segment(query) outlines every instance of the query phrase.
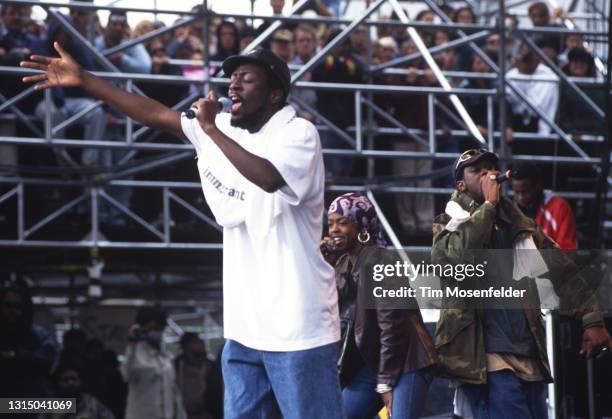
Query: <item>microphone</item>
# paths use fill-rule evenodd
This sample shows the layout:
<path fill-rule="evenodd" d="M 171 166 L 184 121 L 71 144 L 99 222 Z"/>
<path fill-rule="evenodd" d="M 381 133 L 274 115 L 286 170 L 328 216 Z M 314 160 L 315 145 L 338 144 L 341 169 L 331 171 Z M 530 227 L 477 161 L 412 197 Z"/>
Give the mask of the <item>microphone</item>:
<path fill-rule="evenodd" d="M 516 171 L 514 170 L 508 170 L 498 175 L 492 175 L 490 176 L 491 180 L 495 180 L 496 182 L 501 184 L 502 183 L 516 176 Z"/>
<path fill-rule="evenodd" d="M 336 245 L 335 240 L 331 239 L 324 242 L 324 243 L 320 245 L 320 250 L 325 257 L 337 250 L 336 249 Z"/>
<path fill-rule="evenodd" d="M 218 100 L 217 105 L 218 103 L 218 108 L 217 113 L 221 113 L 221 112 L 225 113 L 230 111 L 231 109 L 232 102 L 229 98 L 225 97 L 220 97 Z M 197 109 L 195 108 L 190 108 L 184 112 L 185 117 L 189 119 L 194 119 L 196 116 Z"/>

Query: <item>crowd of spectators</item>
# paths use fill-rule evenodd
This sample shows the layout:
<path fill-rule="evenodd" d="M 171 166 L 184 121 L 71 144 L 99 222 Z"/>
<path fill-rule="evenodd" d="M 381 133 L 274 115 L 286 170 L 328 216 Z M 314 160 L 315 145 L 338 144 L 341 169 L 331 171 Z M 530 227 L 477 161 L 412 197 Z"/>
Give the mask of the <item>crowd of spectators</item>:
<path fill-rule="evenodd" d="M 3 337 L 0 341 L 0 368 L 2 375 L 0 382 L 0 396 L 5 397 L 59 397 L 76 399 L 76 414 L 22 415 L 27 418 L 47 419 L 64 418 L 115 419 L 125 418 L 132 419 L 213 419 L 222 417 L 222 383 L 219 363 L 209 360 L 206 346 L 197 333 L 185 332 L 180 339 L 178 355 L 172 355 L 162 340 L 166 322 L 166 313 L 158 307 L 143 307 L 137 311 L 134 324 L 129 328 L 127 335 L 128 342 L 124 362 L 120 365 L 117 353 L 109 349 L 98 339 L 90 337 L 81 329 L 75 327 L 63 333 L 61 347 L 47 330 L 33 321 L 33 304 L 29 288 L 25 281 L 18 280 L 0 291 L 0 331 Z"/>
<path fill-rule="evenodd" d="M 30 20 L 31 7 L 4 3 L 0 15 L 4 26 L 0 41 L 0 65 L 15 65 L 30 53 L 55 55 L 51 42 L 60 42 L 84 68 L 184 77 L 195 81 L 192 85 L 167 85 L 150 82 L 135 84 L 147 95 L 167 105 L 174 105 L 190 93 L 196 95 L 202 90 L 199 82 L 205 77 L 202 61 L 206 56 L 210 59 L 209 76 L 220 76 L 220 61 L 245 49 L 272 21 L 212 18 L 205 34 L 202 18 L 189 21 L 173 30 L 118 52 L 105 52 L 127 41 L 164 27 L 164 23 L 144 20 L 130 28 L 125 13 L 112 11 L 106 22 L 100 22 L 96 13 L 82 9 L 70 9 L 67 19 L 93 47 L 84 47 L 51 15 L 44 24 Z M 587 134 L 600 134 L 603 124 L 576 93 L 526 44 L 508 32 L 506 77 L 517 89 L 506 88 L 507 128 L 503 136 L 509 142 L 515 154 L 549 153 L 551 149 L 535 147 L 515 133 L 531 133 L 535 136 L 555 133 L 544 119 L 554 121 L 577 141 Z M 303 76 L 303 80 L 330 83 L 368 83 L 411 86 L 426 89 L 440 85 L 403 25 L 378 25 L 373 27 L 359 26 Z M 125 136 L 124 117 L 100 105 L 80 89 L 52 89 L 49 107 L 40 95 L 32 95 L 16 106 L 26 115 L 34 115 L 42 122 L 48 115 L 55 128 L 51 135 L 60 138 L 72 135 L 89 140 L 120 140 Z M 483 52 L 477 55 L 467 44 L 445 49 L 446 44 L 459 38 L 454 31 L 419 27 L 417 31 L 427 48 L 442 48 L 432 55 L 454 87 L 475 88 L 497 88 L 498 81 L 487 61 L 498 62 L 499 33 L 476 42 Z M 355 147 L 340 131 L 350 133 L 355 124 L 354 94 L 350 91 L 295 89 L 289 99 L 301 116 L 317 124 L 324 148 L 349 149 Z M 341 32 L 342 27 L 317 23 L 284 22 L 265 44 L 296 70 Z M 598 79 L 594 58 L 581 35 L 537 32 L 527 32 L 535 43 L 567 76 Z M 420 137 L 428 142 L 429 112 L 427 95 L 416 94 L 376 95 L 375 100 L 379 107 L 407 128 L 421 131 Z M 454 153 L 479 144 L 469 138 L 457 138 L 451 131 L 463 128 L 447 96 L 435 95 L 435 151 Z M 398 160 L 393 162 L 390 174 L 405 178 L 407 186 L 448 186 L 448 161 Z M 413 196 L 402 196 L 396 200 L 402 226 L 409 231 L 424 225 L 434 212 L 431 197 L 414 201 Z M 550 10 L 542 1 L 529 5 L 527 19 L 510 21 L 520 28 L 562 28 L 561 21 L 569 17 L 560 9 Z M 82 166 L 91 169 L 88 174 L 105 173 L 115 170 L 125 154 L 115 151 L 84 148 L 79 156 Z M 460 97 L 484 137 L 499 126 L 497 99 L 493 99 L 494 109 L 493 127 L 488 124 L 487 101 L 485 96 L 468 95 Z M 326 166 L 330 181 L 337 182 L 344 178 L 364 175 L 363 165 L 348 156 L 327 155 Z M 426 151 L 427 145 L 403 134 L 392 136 L 379 135 L 375 140 L 374 148 L 404 151 Z M 462 25 L 485 23 L 469 6 L 454 7 L 444 5 L 443 10 L 449 20 Z M 341 2 L 334 0 L 313 0 L 302 14 L 306 17 L 339 15 Z M 0 173 L 23 162 L 15 146 L 3 145 L 0 149 Z M 24 125 L 7 118 L 0 120 L 0 134 L 32 136 Z M 2 77 L 0 93 L 8 98 L 27 88 L 14 77 Z M 434 23 L 440 20 L 432 10 L 425 9 L 409 17 L 421 23 Z M 599 87 L 586 87 L 583 92 L 601 107 L 605 95 Z M 368 64 L 382 65 L 407 56 L 390 70 L 370 72 Z M 270 0 L 271 15 L 281 15 L 286 9 L 284 0 Z M 79 114 L 77 122 L 82 130 L 67 129 L 59 123 Z M 120 214 L 106 211 L 108 222 L 122 223 Z M 376 115 L 377 126 L 393 127 L 388 118 Z M 132 197 L 127 193 L 114 197 L 128 207 Z M 65 154 L 58 153 L 54 163 L 65 164 Z M 104 52 L 105 62 L 95 58 L 93 50 Z M 492 77 L 466 76 L 464 72 L 473 72 Z M 416 174 L 429 172 L 435 176 L 417 178 Z M 394 14 L 385 19 L 397 23 L 398 17 Z M 219 85 L 218 90 L 223 95 L 225 87 Z M 192 10 L 202 12 L 200 5 Z"/>
<path fill-rule="evenodd" d="M 3 290 L 0 300 L 0 367 L 3 374 L 0 386 L 1 396 L 60 396 L 77 398 L 79 413 L 94 418 L 138 417 L 140 408 L 156 407 L 150 387 L 151 377 L 159 377 L 157 391 L 165 392 L 169 417 L 199 419 L 218 417 L 221 384 L 214 379 L 216 366 L 207 359 L 205 344 L 196 334 L 185 334 L 181 342 L 181 357 L 172 360 L 159 343 L 166 319 L 160 311 L 140 312 L 131 331 L 125 364 L 120 372 L 117 355 L 77 328 L 65 333 L 61 353 L 50 334 L 32 321 L 32 301 L 25 283 Z M 169 86 L 152 82 L 137 82 L 134 88 L 171 107 L 190 94 L 198 94 L 205 70 L 201 64 L 205 57 L 210 58 L 209 76 L 220 76 L 220 61 L 241 51 L 271 24 L 268 20 L 256 26 L 248 20 L 212 18 L 206 34 L 199 18 L 140 44 L 110 54 L 104 51 L 166 26 L 161 22 L 144 20 L 130 28 L 126 13 L 111 11 L 106 22 L 100 22 L 96 13 L 83 9 L 71 9 L 65 18 L 90 45 L 85 47 L 52 15 L 44 22 L 32 21 L 32 7 L 4 2 L 0 7 L 0 66 L 16 66 L 31 53 L 54 56 L 53 42 L 59 42 L 85 69 L 185 77 L 194 83 Z M 603 122 L 590 111 L 580 96 L 527 45 L 509 35 L 506 76 L 517 89 L 506 88 L 507 126 L 502 139 L 509 142 L 515 154 L 534 154 L 550 152 L 533 139 L 523 140 L 516 133 L 549 134 L 554 131 L 541 116 L 555 122 L 577 142 L 589 134 L 599 134 L 605 130 Z M 429 88 L 440 86 L 437 78 L 402 25 L 357 26 L 343 42 L 337 43 L 319 63 L 304 74 L 302 80 L 338 84 L 372 84 Z M 51 89 L 50 101 L 35 92 L 0 114 L 0 135 L 33 137 L 47 118 L 55 128 L 50 135 L 59 138 L 73 137 L 90 141 L 120 141 L 124 138 L 125 117 L 99 104 L 79 88 Z M 419 27 L 417 31 L 427 48 L 443 48 L 432 56 L 454 87 L 484 89 L 497 88 L 498 81 L 488 61 L 497 63 L 500 39 L 498 33 L 476 42 L 484 54 L 478 55 L 467 45 L 442 49 L 458 37 L 454 32 Z M 354 147 L 346 137 L 355 125 L 354 92 L 302 88 L 294 90 L 288 99 L 301 116 L 318 125 L 323 147 L 348 150 Z M 373 148 L 400 151 L 428 151 L 430 109 L 427 94 L 375 94 L 374 104 L 410 131 L 411 135 L 377 135 Z M 74 158 L 80 163 L 80 175 L 92 176 L 117 171 L 125 153 L 92 147 L 68 154 L 57 152 L 45 160 L 41 153 L 19 153 L 16 145 L 0 145 L 0 175 L 15 174 L 29 165 L 67 166 L 67 159 Z M 342 31 L 342 27 L 311 23 L 284 23 L 265 44 L 296 71 Z M 530 38 L 567 77 L 599 80 L 594 57 L 581 35 L 529 31 Z M 424 159 L 394 159 L 387 170 L 401 181 L 399 185 L 420 187 L 451 187 L 447 162 Z M 435 95 L 435 151 L 454 153 L 479 145 L 471 138 L 452 135 L 454 131 L 462 128 L 446 95 Z M 440 212 L 431 194 L 399 194 L 394 198 L 398 224 L 405 231 L 429 230 L 434 213 Z M 460 97 L 483 137 L 499 129 L 498 105 L 493 108 L 493 126 L 489 125 L 487 98 L 479 94 Z M 520 27 L 561 29 L 565 13 L 558 9 L 551 11 L 543 1 L 529 5 L 527 22 L 514 22 Z M 331 182 L 363 175 L 363 167 L 348 156 L 326 155 L 326 168 Z M 307 17 L 340 15 L 339 0 L 313 0 L 302 14 Z M 442 9 L 453 22 L 462 25 L 485 23 L 467 6 L 455 8 L 447 6 Z M 0 77 L 0 99 L 5 100 L 30 89 L 16 76 Z M 598 86 L 585 85 L 582 91 L 602 109 L 606 92 Z M 428 9 L 409 17 L 421 23 L 437 22 L 437 15 Z M 382 65 L 409 56 L 390 71 L 369 72 L 369 64 Z M 285 5 L 283 0 L 270 0 L 271 14 L 282 15 Z M 108 210 L 100 213 L 110 223 L 121 223 L 121 215 Z M 376 114 L 375 124 L 385 129 L 394 126 L 387 118 Z M 120 203 L 130 206 L 130 193 L 115 194 Z M 76 123 L 66 127 L 62 123 L 77 115 Z M 537 183 L 538 193 L 543 196 L 544 184 Z M 463 72 L 480 73 L 479 77 L 467 77 Z M 391 15 L 388 21 L 397 23 L 398 17 Z M 99 60 L 98 52 L 105 53 L 105 60 Z"/>

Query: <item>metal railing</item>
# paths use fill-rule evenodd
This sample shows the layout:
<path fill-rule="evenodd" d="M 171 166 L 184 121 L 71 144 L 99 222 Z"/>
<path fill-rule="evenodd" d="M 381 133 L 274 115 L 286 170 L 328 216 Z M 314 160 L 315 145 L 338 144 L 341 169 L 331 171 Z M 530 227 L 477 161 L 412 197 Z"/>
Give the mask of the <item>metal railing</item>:
<path fill-rule="evenodd" d="M 294 88 L 354 93 L 355 126 L 346 128 L 336 126 L 312 107 L 295 97 L 294 101 L 316 116 L 319 130 L 332 130 L 349 145 L 349 149 L 325 149 L 325 155 L 354 157 L 368 159 L 371 167 L 378 158 L 397 158 L 447 160 L 454 158 L 454 154 L 436 152 L 436 139 L 446 132 L 435 127 L 436 111 L 440 111 L 456 125 L 449 133 L 454 137 L 469 137 L 485 143 L 492 151 L 504 144 L 503 137 L 493 118 L 495 99 L 503 98 L 503 87 L 486 89 L 463 89 L 451 86 L 447 78 L 475 77 L 490 79 L 503 78 L 505 62 L 500 66 L 490 61 L 476 42 L 500 29 L 489 25 L 459 25 L 449 21 L 431 0 L 425 0 L 430 8 L 441 17 L 443 23 L 429 24 L 409 21 L 395 0 L 377 0 L 356 19 L 306 18 L 296 16 L 264 16 L 277 26 L 284 22 L 338 23 L 349 25 L 337 37 L 303 66 L 292 67 Z M 123 141 L 98 141 L 55 138 L 58 132 L 77 122 L 82 115 L 102 105 L 96 101 L 77 114 L 55 126 L 51 125 L 50 106 L 46 106 L 43 131 L 33 124 L 30 117 L 19 112 L 16 105 L 34 92 L 30 87 L 12 99 L 0 97 L 0 111 L 13 110 L 18 119 L 27 124 L 38 137 L 0 137 L 0 144 L 31 145 L 55 148 L 72 167 L 79 167 L 65 150 L 71 148 L 97 148 L 130 151 L 119 163 L 126 164 L 140 151 L 169 152 L 153 161 L 105 174 L 94 181 L 86 177 L 80 184 L 85 190 L 78 202 L 72 200 L 61 207 L 62 213 L 54 212 L 27 229 L 23 224 L 23 214 L 19 215 L 19 233 L 16 240 L 0 241 L 0 245 L 53 245 L 54 241 L 46 242 L 28 240 L 33 232 L 54 221 L 85 199 L 91 204 L 91 240 L 83 240 L 78 246 L 115 246 L 95 238 L 100 225 L 96 211 L 99 199 L 114 206 L 131 220 L 147 230 L 159 240 L 159 244 L 143 243 L 143 247 L 155 246 L 170 248 L 174 245 L 168 229 L 165 209 L 162 229 L 154 227 L 104 191 L 104 186 L 142 187 L 141 183 L 126 178 L 176 162 L 191 155 L 192 146 L 169 140 L 150 142 L 152 129 L 137 126 L 128 117 L 125 121 L 125 137 Z M 402 74 L 406 69 L 395 67 L 417 59 L 424 59 L 434 71 L 441 87 L 394 85 L 322 83 L 298 81 L 302 76 L 313 68 L 336 45 L 344 40 L 357 25 L 381 25 L 405 27 L 419 48 L 418 53 L 398 58 L 386 63 L 366 66 L 366 74 Z M 94 10 L 144 11 L 144 9 L 94 5 L 76 2 L 68 4 L 52 3 L 41 4 L 32 0 L 19 0 L 15 3 L 41 5 L 71 34 L 76 42 L 86 48 L 107 72 L 95 73 L 105 79 L 125 82 L 126 88 L 142 94 L 134 83 L 143 82 L 177 85 L 202 85 L 202 91 L 227 84 L 227 79 L 208 77 L 208 68 L 219 63 L 210 62 L 207 57 L 198 65 L 203 67 L 205 76 L 202 80 L 192 80 L 177 76 L 120 73 L 105 56 L 148 41 L 162 34 L 200 19 L 209 20 L 211 15 L 158 9 L 158 13 L 182 14 L 186 18 L 167 28 L 163 28 L 107 50 L 99 52 L 83 37 L 53 8 L 66 6 Z M 429 130 L 409 128 L 376 103 L 375 95 L 426 95 L 429 109 Z M 599 158 L 590 156 L 551 120 L 530 104 L 509 80 L 504 80 L 508 88 L 514 90 L 532 111 L 552 127 L 554 134 L 516 133 L 516 141 L 535 139 L 566 142 L 576 156 L 556 156 L 555 163 L 598 166 Z M 494 72 L 482 74 L 465 72 L 440 71 L 431 54 L 467 45 L 489 65 Z M 464 95 L 479 95 L 487 98 L 487 139 L 483 138 L 460 101 Z M 438 47 L 425 48 L 415 28 L 453 30 L 460 38 Z M 383 143 L 376 139 L 382 135 L 406 136 L 426 147 L 427 151 L 408 152 L 385 149 Z M 599 118 L 604 114 L 578 87 L 584 85 L 602 85 L 599 80 L 567 78 L 558 68 L 553 68 L 558 77 L 573 90 Z M 442 188 L 387 187 L 373 184 L 371 173 L 363 182 L 377 193 L 422 193 L 447 194 L 450 190 Z M 15 185 L 0 203 L 12 198 L 20 199 L 19 210 L 24 210 L 25 200 L 22 189 L 36 180 L 19 178 L 0 178 L 0 183 Z M 369 16 L 386 1 L 390 3 L 400 17 L 400 21 L 374 20 Z M 179 202 L 169 188 L 179 184 L 174 182 L 149 181 L 147 187 L 163 188 L 163 209 L 170 201 Z M 590 36 L 604 36 L 604 31 L 555 28 L 558 33 L 578 33 Z M 546 164 L 552 163 L 548 156 L 534 155 L 517 155 L 511 159 L 536 161 Z M 529 44 L 528 32 L 549 32 L 554 30 L 535 28 L 528 30 L 517 30 L 515 35 Z M 33 74 L 30 70 L 0 66 L 0 74 Z M 267 30 L 244 50 L 254 48 L 269 37 L 274 30 Z M 455 116 L 437 97 L 448 97 L 459 114 Z M 183 206 L 201 220 L 204 213 L 183 201 Z M 174 109 L 181 110 L 196 97 L 190 96 L 179 102 Z M 373 114 L 390 125 L 379 127 L 371 123 Z M 569 196 L 589 199 L 592 195 L 569 191 Z M 192 61 L 169 60 L 174 65 L 197 65 Z M 180 246 L 197 246 L 218 248 L 218 244 L 176 244 Z M 327 190 L 333 192 L 349 189 L 345 186 L 334 185 Z M 291 12 L 297 12 L 304 4 L 304 0 L 295 5 Z M 544 61 L 538 46 L 530 45 Z M 263 16 L 233 15 L 239 17 L 258 18 Z M 590 141 L 602 141 L 599 136 Z M 44 100 L 51 100 L 48 93 Z M 358 189 L 360 185 L 349 185 Z"/>

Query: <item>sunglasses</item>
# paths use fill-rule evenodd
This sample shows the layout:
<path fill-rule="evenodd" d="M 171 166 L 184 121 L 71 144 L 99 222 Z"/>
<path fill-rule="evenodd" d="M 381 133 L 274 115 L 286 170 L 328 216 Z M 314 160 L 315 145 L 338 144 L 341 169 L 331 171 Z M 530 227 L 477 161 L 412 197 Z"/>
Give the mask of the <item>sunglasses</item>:
<path fill-rule="evenodd" d="M 467 150 L 461 154 L 457 161 L 457 163 L 455 169 L 463 162 L 464 162 L 477 155 L 484 154 L 488 152 L 489 151 L 483 148 L 479 148 L 481 149 L 473 149 Z"/>

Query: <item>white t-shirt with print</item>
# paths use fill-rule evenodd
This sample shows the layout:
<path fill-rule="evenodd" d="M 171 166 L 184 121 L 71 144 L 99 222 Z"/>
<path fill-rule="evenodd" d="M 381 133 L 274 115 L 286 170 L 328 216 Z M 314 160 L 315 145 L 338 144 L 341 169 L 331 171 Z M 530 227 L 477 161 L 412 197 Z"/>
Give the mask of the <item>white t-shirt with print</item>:
<path fill-rule="evenodd" d="M 205 198 L 219 224 L 223 226 L 223 268 L 224 336 L 253 349 L 273 351 L 293 351 L 309 349 L 338 341 L 340 337 L 336 287 L 332 267 L 325 262 L 319 250 L 323 213 L 324 171 L 321 147 L 317 131 L 311 123 L 295 116 L 295 110 L 288 105 L 274 114 L 256 134 L 230 125 L 230 114 L 222 113 L 215 118 L 217 127 L 246 150 L 268 160 L 279 172 L 287 184 L 274 193 L 267 193 L 244 178 L 203 131 L 196 119 L 181 118 L 183 132 L 194 145 L 198 155 L 198 166 Z"/>

